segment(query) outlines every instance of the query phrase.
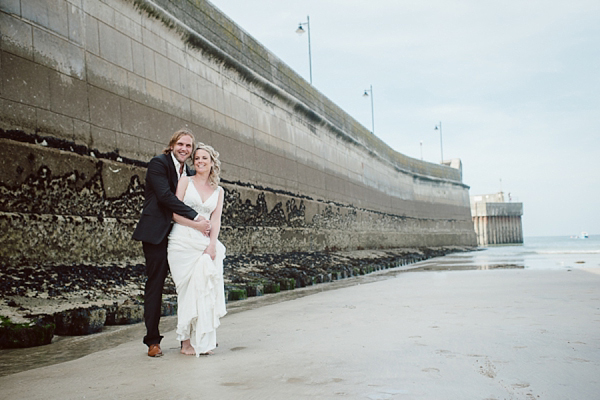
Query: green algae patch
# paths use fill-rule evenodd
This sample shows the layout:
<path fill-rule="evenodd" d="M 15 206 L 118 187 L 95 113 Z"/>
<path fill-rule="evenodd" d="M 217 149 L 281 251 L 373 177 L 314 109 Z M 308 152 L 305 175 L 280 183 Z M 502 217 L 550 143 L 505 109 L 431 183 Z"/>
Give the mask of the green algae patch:
<path fill-rule="evenodd" d="M 55 327 L 54 323 L 45 323 L 41 321 L 36 321 L 29 323 L 18 324 L 11 322 L 9 318 L 0 316 L 0 348 L 4 349 L 13 348 L 22 348 L 38 346 L 49 344 L 53 338 Z"/>
<path fill-rule="evenodd" d="M 272 293 L 279 293 L 281 289 L 280 288 L 280 284 L 281 283 L 268 281 L 264 285 L 264 292 L 265 294 Z"/>
<path fill-rule="evenodd" d="M 228 290 L 228 300 L 231 301 L 243 300 L 247 298 L 248 297 L 246 289 L 233 288 Z"/>
<path fill-rule="evenodd" d="M 293 278 L 286 278 L 288 279 L 283 279 L 279 281 L 280 289 L 281 290 L 292 290 L 296 288 L 296 280 Z"/>

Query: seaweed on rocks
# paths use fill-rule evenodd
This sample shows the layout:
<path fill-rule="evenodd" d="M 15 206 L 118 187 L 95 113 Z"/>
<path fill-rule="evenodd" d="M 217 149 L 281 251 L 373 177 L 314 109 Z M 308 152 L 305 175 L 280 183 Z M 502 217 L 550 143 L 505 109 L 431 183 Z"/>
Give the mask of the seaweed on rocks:
<path fill-rule="evenodd" d="M 9 318 L 0 316 L 0 349 L 13 348 L 22 348 L 38 346 L 49 344 L 52 340 L 55 328 L 55 324 L 47 322 L 41 319 L 28 323 L 21 324 L 12 322 Z"/>
<path fill-rule="evenodd" d="M 98 266 L 78 264 L 68 265 L 46 265 L 34 264 L 18 266 L 1 265 L 2 274 L 0 274 L 0 297 L 34 295 L 44 293 L 51 297 L 57 297 L 74 293 L 91 292 L 108 294 L 118 289 L 134 283 L 141 285 L 145 279 L 145 266 L 140 264 L 123 267 L 115 265 L 103 266 Z"/>
<path fill-rule="evenodd" d="M 436 248 L 372 250 L 340 252 L 306 252 L 243 254 L 233 254 L 226 257 L 224 263 L 224 274 L 226 286 L 243 288 L 256 282 L 269 287 L 284 280 L 294 279 L 297 287 L 309 286 L 316 283 L 327 282 L 330 275 L 334 279 L 341 279 L 369 273 L 374 271 L 408 264 L 457 251 L 467 251 L 467 248 L 442 247 Z M 62 298 L 78 296 L 111 298 L 123 297 L 123 292 L 133 298 L 139 295 L 143 288 L 146 278 L 144 264 L 99 266 L 82 264 L 62 265 L 44 265 L 38 264 L 15 266 L 3 264 L 0 268 L 0 298 L 15 296 L 24 296 L 48 298 Z M 167 295 L 175 295 L 176 291 L 172 280 L 168 277 L 163 293 Z"/>
<path fill-rule="evenodd" d="M 0 265 L 0 308 L 3 315 L 11 315 L 25 320 L 39 332 L 49 329 L 50 324 L 56 327 L 56 333 L 64 335 L 87 334 L 99 331 L 106 324 L 127 324 L 141 321 L 143 313 L 143 290 L 146 279 L 145 266 L 141 264 L 127 265 L 106 265 L 102 266 L 78 264 L 66 265 L 31 264 L 18 266 Z M 434 248 L 306 252 L 248 254 L 228 254 L 224 261 L 224 274 L 226 297 L 229 301 L 242 300 L 250 296 L 259 296 L 369 274 L 375 271 L 407 265 L 419 261 L 459 251 L 468 251 L 473 249 L 458 247 L 440 247 Z M 168 275 L 164 289 L 163 316 L 176 314 L 176 290 L 172 279 Z M 49 311 L 49 303 L 52 307 L 60 302 L 62 309 Z M 22 343 L 33 343 L 22 335 Z"/>

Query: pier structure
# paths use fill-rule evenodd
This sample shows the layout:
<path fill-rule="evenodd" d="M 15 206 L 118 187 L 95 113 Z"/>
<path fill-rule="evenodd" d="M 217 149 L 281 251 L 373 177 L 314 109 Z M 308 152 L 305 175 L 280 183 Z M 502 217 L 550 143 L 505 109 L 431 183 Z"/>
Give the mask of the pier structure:
<path fill-rule="evenodd" d="M 523 204 L 519 202 L 505 202 L 503 191 L 493 194 L 471 196 L 471 205 L 472 217 L 478 246 L 513 244 L 523 244 L 523 231 L 522 226 Z"/>

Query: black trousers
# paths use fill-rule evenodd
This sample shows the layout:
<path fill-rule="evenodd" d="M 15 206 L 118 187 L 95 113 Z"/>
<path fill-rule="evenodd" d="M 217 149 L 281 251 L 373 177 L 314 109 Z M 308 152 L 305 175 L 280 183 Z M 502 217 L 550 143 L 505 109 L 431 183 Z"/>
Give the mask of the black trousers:
<path fill-rule="evenodd" d="M 159 323 L 162 310 L 162 293 L 165 281 L 169 268 L 167 257 L 167 252 L 168 236 L 166 236 L 162 242 L 156 245 L 145 242 L 143 242 L 143 249 L 146 261 L 146 265 L 147 281 L 145 286 L 144 305 L 144 316 L 147 333 L 143 340 L 146 345 L 159 344 L 163 337 L 159 332 Z"/>

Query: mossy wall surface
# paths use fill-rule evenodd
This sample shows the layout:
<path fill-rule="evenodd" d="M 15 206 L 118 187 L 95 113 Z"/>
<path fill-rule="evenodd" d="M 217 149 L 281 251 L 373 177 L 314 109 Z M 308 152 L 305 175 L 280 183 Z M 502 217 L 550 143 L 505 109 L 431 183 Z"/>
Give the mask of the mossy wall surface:
<path fill-rule="evenodd" d="M 190 128 L 198 140 L 211 144 L 221 153 L 223 185 L 227 193 L 221 238 L 230 252 L 273 252 L 475 244 L 467 186 L 462 183 L 459 170 L 418 160 L 396 153 L 315 89 L 209 3 L 204 1 L 127 0 L 95 1 L 51 0 L 44 2 L 9 0 L 0 3 L 0 228 L 2 243 L 0 261 L 7 263 L 132 262 L 141 258 L 141 245 L 129 239 L 141 210 L 146 163 L 163 149 L 173 132 L 183 126 Z"/>

